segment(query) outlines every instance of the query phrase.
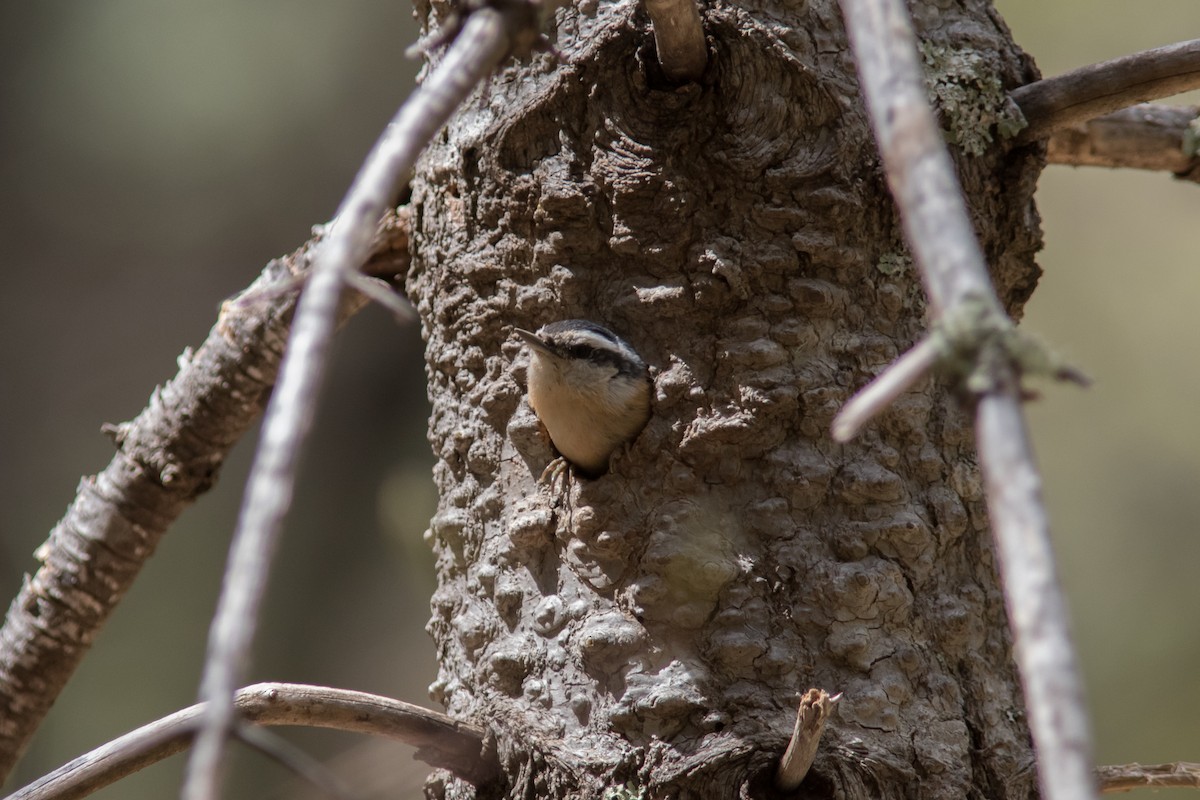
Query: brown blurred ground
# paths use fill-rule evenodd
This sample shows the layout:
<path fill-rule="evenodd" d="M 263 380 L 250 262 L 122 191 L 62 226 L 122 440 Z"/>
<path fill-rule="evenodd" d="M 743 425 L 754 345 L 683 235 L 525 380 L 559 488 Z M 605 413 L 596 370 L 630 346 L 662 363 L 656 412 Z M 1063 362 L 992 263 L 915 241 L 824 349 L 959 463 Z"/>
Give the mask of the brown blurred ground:
<path fill-rule="evenodd" d="M 221 300 L 247 284 L 269 258 L 289 251 L 330 215 L 375 135 L 410 88 L 414 67 L 401 54 L 414 35 L 408 5 L 384 0 L 212 2 L 194 6 L 133 0 L 0 5 L 0 528 L 0 596 L 12 597 L 35 549 L 70 500 L 80 475 L 101 469 L 112 453 L 98 426 L 135 416 L 156 384 L 173 374 L 176 354 L 203 339 Z M 1098 380 L 1089 392 L 1050 386 L 1031 414 L 1096 718 L 1101 761 L 1200 759 L 1200 580 L 1200 378 L 1195 368 L 1200 280 L 1194 249 L 1200 189 L 1166 177 L 1058 168 L 1047 170 L 1039 195 L 1046 230 L 1045 275 L 1025 322 Z M 433 672 L 433 648 L 424 631 L 433 568 L 420 536 L 432 508 L 419 335 L 371 309 L 344 334 L 293 520 L 275 575 L 254 678 L 319 682 L 386 693 L 422 703 Z M 24 782 L 114 735 L 191 702 L 250 446 L 241 446 L 217 488 L 175 526 L 47 721 L 14 782 Z M 1192 0 L 1161 0 L 1157 3 L 1005 0 L 999 8 L 1046 74 L 1200 34 L 1200 6 Z M 97 796 L 130 798 L 174 796 L 180 761 L 176 758 Z M 276 767 L 242 755 L 233 797 L 259 796 L 285 779 Z M 357 777 L 373 762 L 385 776 L 408 761 L 401 749 L 364 759 L 360 750 L 342 758 Z M 312 734 L 300 739 L 320 753 L 360 748 L 353 738 Z M 419 769 L 376 791 L 378 796 L 418 797 Z"/>

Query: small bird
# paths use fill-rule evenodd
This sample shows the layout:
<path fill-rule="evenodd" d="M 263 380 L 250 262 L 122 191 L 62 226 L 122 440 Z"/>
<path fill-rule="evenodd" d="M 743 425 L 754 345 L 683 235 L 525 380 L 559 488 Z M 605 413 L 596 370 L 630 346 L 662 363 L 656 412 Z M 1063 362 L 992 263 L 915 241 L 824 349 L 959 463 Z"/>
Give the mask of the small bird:
<path fill-rule="evenodd" d="M 524 329 L 514 329 L 528 345 L 532 356 L 527 375 L 529 401 L 559 453 L 586 477 L 597 477 L 607 470 L 612 453 L 639 433 L 650 418 L 651 381 L 647 365 L 630 345 L 604 326 L 585 320 L 573 319 L 545 325 L 535 333 Z"/>

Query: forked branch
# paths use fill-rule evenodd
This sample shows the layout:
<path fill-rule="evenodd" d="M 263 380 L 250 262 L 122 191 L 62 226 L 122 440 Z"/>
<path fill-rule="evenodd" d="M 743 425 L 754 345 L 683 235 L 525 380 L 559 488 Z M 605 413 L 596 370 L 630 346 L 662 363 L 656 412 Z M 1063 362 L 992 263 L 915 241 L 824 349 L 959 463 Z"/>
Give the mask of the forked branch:
<path fill-rule="evenodd" d="M 1029 718 L 1039 759 L 1039 780 L 1046 800 L 1087 800 L 1095 796 L 1088 717 L 1070 635 L 1065 602 L 1057 582 L 1040 484 L 1021 413 L 1020 392 L 1012 365 L 1003 353 L 993 353 L 990 385 L 979 390 L 976 414 L 976 437 Z M 922 275 L 936 319 L 973 305 L 985 319 L 1007 319 L 994 291 L 951 162 L 929 106 L 912 28 L 903 0 L 839 0 L 887 177 L 899 210 L 907 240 Z"/>

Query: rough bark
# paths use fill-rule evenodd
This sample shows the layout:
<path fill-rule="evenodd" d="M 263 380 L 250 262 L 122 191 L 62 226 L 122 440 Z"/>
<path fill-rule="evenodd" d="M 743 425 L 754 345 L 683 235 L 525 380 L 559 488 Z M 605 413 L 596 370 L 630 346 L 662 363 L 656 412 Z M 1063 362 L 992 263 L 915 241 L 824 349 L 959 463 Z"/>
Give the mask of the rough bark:
<path fill-rule="evenodd" d="M 852 445 L 834 445 L 827 430 L 838 406 L 922 333 L 924 306 L 878 166 L 835 2 L 711 5 L 704 12 L 711 57 L 702 83 L 675 90 L 657 75 L 645 18 L 631 4 L 583 3 L 560 14 L 552 37 L 568 63 L 547 56 L 507 67 L 427 154 L 414 182 L 413 265 L 407 280 L 427 337 L 432 441 L 441 500 L 429 533 L 440 571 L 430 625 L 442 666 L 431 691 L 453 714 L 493 729 L 506 774 L 495 795 L 551 797 L 764 797 L 792 729 L 799 693 L 813 686 L 844 693 L 801 793 L 844 797 L 1019 798 L 1036 792 L 1032 764 L 967 417 L 944 385 L 914 391 Z M 510 329 L 579 316 L 610 324 L 656 368 L 653 418 L 609 475 L 556 490 L 536 482 L 553 453 L 523 397 L 524 356 Z M 1031 196 L 1041 155 L 995 142 L 957 160 L 976 224 L 1002 296 L 1016 312 L 1036 283 L 1040 231 Z M 982 115 L 962 104 L 991 85 L 1012 88 L 1035 74 L 988 3 L 911 3 L 940 92 L 956 90 L 942 117 L 959 140 Z M 476 797 L 476 788 L 441 774 L 430 785 L 435 796 Z"/>

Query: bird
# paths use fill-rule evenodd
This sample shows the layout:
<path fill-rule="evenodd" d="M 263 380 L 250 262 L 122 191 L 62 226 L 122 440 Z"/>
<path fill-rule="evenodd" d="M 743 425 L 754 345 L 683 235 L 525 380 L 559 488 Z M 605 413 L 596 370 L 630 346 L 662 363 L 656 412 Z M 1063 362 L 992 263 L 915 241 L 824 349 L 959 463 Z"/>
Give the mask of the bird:
<path fill-rule="evenodd" d="M 559 454 L 585 477 L 594 478 L 607 472 L 612 454 L 621 446 L 637 437 L 650 418 L 651 379 L 648 367 L 632 346 L 603 325 L 580 319 L 569 319 L 545 325 L 535 332 L 519 328 L 514 329 L 528 347 L 531 357 L 527 375 L 528 400 Z"/>

